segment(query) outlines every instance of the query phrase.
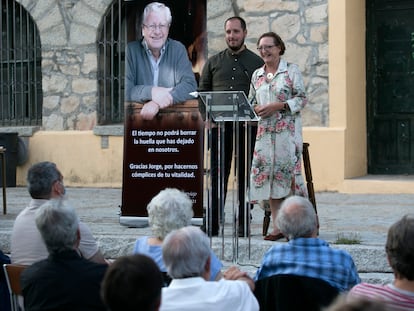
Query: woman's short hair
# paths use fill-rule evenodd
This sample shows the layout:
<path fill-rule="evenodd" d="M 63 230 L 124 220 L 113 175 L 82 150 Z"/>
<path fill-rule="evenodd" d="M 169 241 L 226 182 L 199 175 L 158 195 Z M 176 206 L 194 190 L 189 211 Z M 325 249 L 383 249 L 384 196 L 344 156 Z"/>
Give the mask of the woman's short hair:
<path fill-rule="evenodd" d="M 414 215 L 405 215 L 398 221 L 389 228 L 385 248 L 391 268 L 392 268 L 397 278 L 406 278 L 407 280 L 414 281 Z"/>
<path fill-rule="evenodd" d="M 153 235 L 163 240 L 168 233 L 174 230 L 187 226 L 191 224 L 191 220 L 194 214 L 191 200 L 188 195 L 184 192 L 174 188 L 166 188 L 157 194 L 150 202 L 147 207 L 149 224 L 151 227 Z"/>
<path fill-rule="evenodd" d="M 286 49 L 284 41 L 283 41 L 279 35 L 274 32 L 266 32 L 261 35 L 257 41 L 257 46 L 259 45 L 260 41 L 263 37 L 269 37 L 273 38 L 274 44 L 280 48 L 280 52 L 279 55 L 284 55 Z"/>

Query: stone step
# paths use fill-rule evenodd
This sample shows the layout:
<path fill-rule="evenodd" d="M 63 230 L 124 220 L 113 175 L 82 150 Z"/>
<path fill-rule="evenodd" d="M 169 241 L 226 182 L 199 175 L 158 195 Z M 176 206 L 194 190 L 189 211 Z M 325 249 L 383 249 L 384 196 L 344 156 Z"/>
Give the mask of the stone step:
<path fill-rule="evenodd" d="M 412 213 L 413 209 L 414 195 L 404 194 L 350 194 L 327 192 L 316 193 L 317 208 L 320 224 L 319 236 L 334 247 L 346 250 L 352 255 L 362 279 L 382 284 L 393 277 L 387 262 L 384 248 L 388 227 L 405 214 Z M 121 188 L 67 188 L 68 199 L 76 209 L 80 219 L 88 225 L 96 238 L 106 258 L 114 258 L 131 253 L 136 239 L 142 236 L 152 235 L 150 227 L 140 228 L 130 228 L 120 225 Z M 264 241 L 261 234 L 264 212 L 256 205 L 251 211 L 252 218 L 250 248 L 249 252 L 249 239 L 233 239 L 230 234 L 231 228 L 229 221 L 232 217 L 232 199 L 235 193 L 228 193 L 225 210 L 226 216 L 226 221 L 224 230 L 225 238 L 216 237 L 211 240 L 212 248 L 226 266 L 236 264 L 254 274 L 268 248 L 277 242 Z M 7 253 L 10 253 L 10 235 L 15 217 L 28 203 L 30 199 L 26 188 L 22 187 L 7 188 L 7 215 L 0 215 L 0 249 Z M 359 244 L 349 245 L 336 245 L 337 235 L 356 235 L 359 239 Z M 234 247 L 234 243 L 238 243 L 238 248 Z"/>

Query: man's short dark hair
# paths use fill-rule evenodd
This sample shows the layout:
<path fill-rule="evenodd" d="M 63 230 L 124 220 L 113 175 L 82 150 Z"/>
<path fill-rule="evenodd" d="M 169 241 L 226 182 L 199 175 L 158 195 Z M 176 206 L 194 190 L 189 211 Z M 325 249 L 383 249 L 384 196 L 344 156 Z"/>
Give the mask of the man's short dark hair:
<path fill-rule="evenodd" d="M 224 28 L 225 28 L 228 21 L 233 20 L 239 20 L 240 22 L 241 27 L 244 32 L 247 28 L 245 20 L 242 17 L 238 16 L 234 16 L 232 17 L 231 17 L 227 19 L 226 20 L 224 24 Z"/>
<path fill-rule="evenodd" d="M 157 310 L 161 302 L 161 291 L 163 284 L 163 280 L 161 272 L 155 262 L 148 256 L 140 254 L 131 255 L 120 257 L 111 264 L 106 272 L 101 288 L 101 295 L 104 302 L 110 311 L 132 311 L 139 310 L 152 311 Z"/>
<path fill-rule="evenodd" d="M 54 182 L 61 179 L 61 174 L 57 168 L 55 163 L 46 161 L 37 163 L 30 167 L 28 171 L 27 178 L 27 187 L 30 194 L 32 198 L 37 199 L 49 199 L 52 191 L 52 187 Z"/>

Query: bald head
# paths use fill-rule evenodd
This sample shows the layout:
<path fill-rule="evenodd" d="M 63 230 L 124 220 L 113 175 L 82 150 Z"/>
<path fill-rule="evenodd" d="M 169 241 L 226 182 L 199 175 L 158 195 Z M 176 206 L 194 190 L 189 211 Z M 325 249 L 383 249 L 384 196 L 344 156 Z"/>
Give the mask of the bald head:
<path fill-rule="evenodd" d="M 278 213 L 276 221 L 278 227 L 281 231 L 289 240 L 297 238 L 316 237 L 317 235 L 318 227 L 317 216 L 311 202 L 306 198 L 298 196 L 292 196 L 284 200 Z"/>

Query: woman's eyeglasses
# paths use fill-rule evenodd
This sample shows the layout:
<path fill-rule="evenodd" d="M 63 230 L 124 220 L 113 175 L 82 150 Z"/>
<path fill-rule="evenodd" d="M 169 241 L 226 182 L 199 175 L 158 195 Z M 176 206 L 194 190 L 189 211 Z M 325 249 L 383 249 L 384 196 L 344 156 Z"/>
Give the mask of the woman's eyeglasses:
<path fill-rule="evenodd" d="M 265 46 L 261 46 L 257 47 L 257 50 L 262 51 L 267 51 L 276 46 L 274 45 L 263 45 Z"/>

